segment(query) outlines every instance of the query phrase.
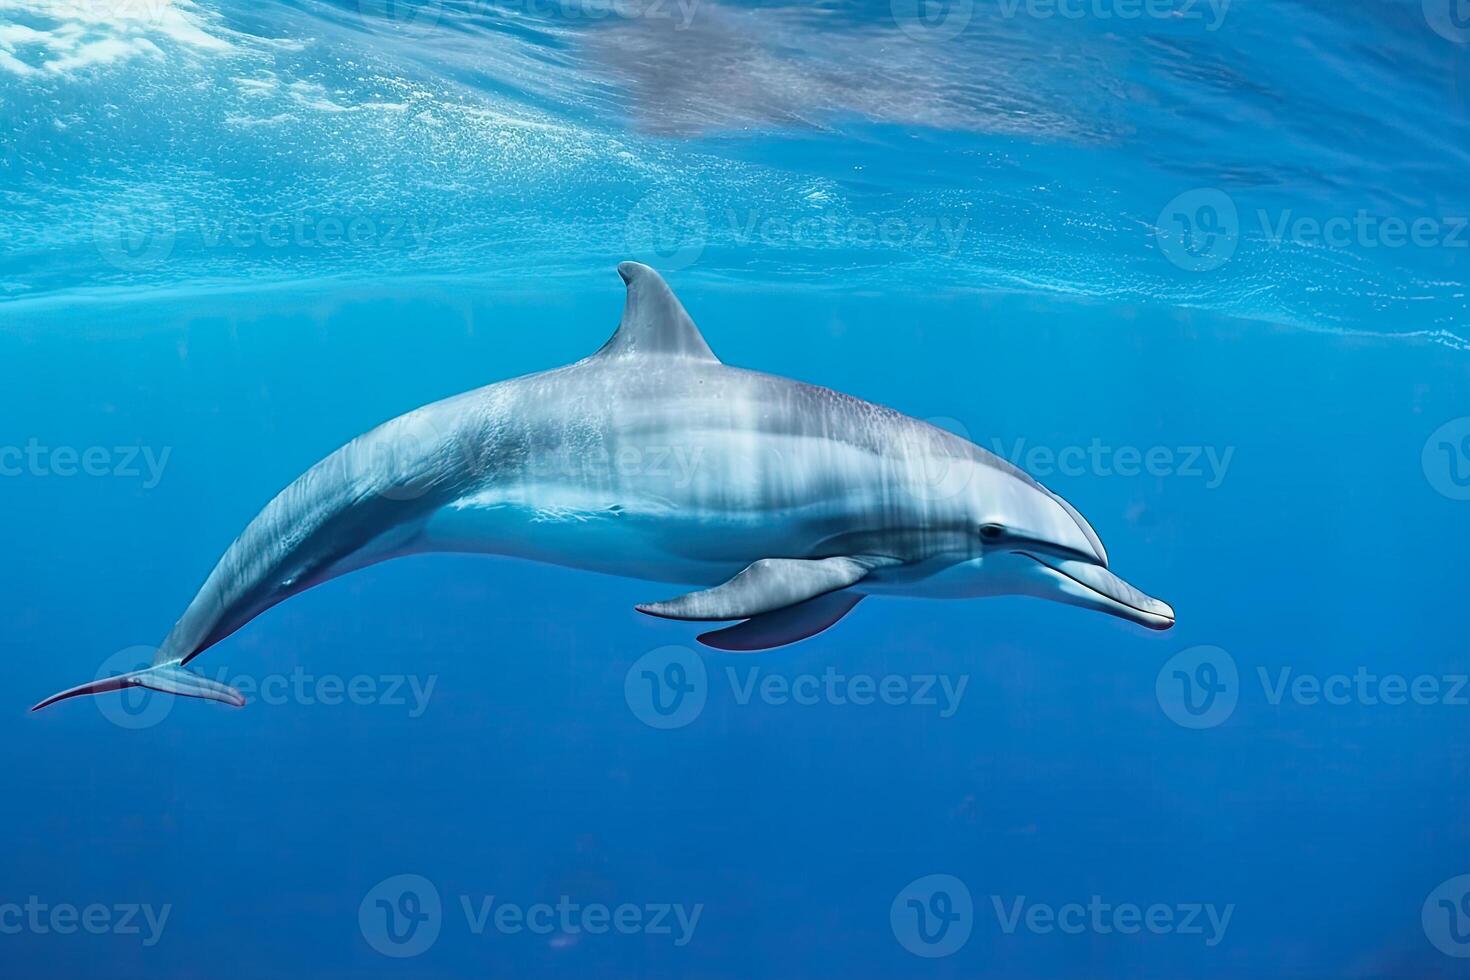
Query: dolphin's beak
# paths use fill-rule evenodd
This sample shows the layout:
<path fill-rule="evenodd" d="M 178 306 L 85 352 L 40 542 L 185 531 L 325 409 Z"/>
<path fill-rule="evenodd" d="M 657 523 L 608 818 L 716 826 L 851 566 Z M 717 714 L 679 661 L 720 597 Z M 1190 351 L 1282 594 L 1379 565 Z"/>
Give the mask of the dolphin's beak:
<path fill-rule="evenodd" d="M 1028 552 L 1021 552 L 1051 572 L 1060 590 L 1075 604 L 1097 609 L 1155 630 L 1167 630 L 1175 625 L 1175 613 L 1169 605 L 1138 590 L 1101 565 L 1072 559 L 1044 559 Z"/>

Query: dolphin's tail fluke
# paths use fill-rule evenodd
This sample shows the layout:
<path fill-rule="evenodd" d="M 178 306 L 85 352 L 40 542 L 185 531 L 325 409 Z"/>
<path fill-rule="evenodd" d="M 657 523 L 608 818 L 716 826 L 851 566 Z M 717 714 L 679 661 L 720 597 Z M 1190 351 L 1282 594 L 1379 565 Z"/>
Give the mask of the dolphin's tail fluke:
<path fill-rule="evenodd" d="M 178 663 L 164 663 L 121 675 L 101 679 L 60 692 L 35 705 L 32 712 L 60 701 L 75 697 L 124 690 L 131 687 L 141 687 L 160 692 L 223 702 L 237 707 L 245 705 L 245 697 L 235 688 L 192 671 Z"/>

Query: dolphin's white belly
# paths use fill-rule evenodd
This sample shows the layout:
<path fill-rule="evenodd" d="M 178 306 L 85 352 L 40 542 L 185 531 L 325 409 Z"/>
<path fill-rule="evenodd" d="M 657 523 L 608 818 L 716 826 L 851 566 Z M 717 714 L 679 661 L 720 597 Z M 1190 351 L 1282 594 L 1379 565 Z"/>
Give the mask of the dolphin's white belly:
<path fill-rule="evenodd" d="M 674 550 L 666 532 L 670 529 L 648 519 L 624 516 L 624 512 L 566 507 L 532 507 L 511 503 L 469 498 L 438 510 L 425 525 L 422 540 L 424 550 L 474 552 L 504 555 L 586 570 L 655 581 L 716 585 L 749 563 L 713 558 L 711 547 L 725 535 L 711 524 L 688 528 L 680 550 Z"/>
<path fill-rule="evenodd" d="M 560 465 L 541 461 L 512 474 L 496 474 L 482 487 L 436 510 L 423 525 L 420 547 L 430 550 L 494 553 L 636 578 L 676 583 L 718 584 L 761 557 L 805 557 L 835 533 L 880 520 L 884 509 L 880 459 L 853 447 L 807 437 L 712 431 L 679 433 L 685 450 L 645 431 Z"/>

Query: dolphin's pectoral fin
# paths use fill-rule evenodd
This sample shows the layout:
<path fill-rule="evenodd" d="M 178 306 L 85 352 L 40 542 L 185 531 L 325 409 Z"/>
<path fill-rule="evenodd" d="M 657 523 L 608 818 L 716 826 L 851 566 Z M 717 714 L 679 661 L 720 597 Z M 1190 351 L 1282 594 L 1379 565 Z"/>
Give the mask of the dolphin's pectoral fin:
<path fill-rule="evenodd" d="M 698 638 L 701 643 L 716 649 L 734 652 L 760 651 L 791 644 L 814 636 L 833 626 L 865 597 L 861 594 L 845 591 L 822 595 L 798 604 L 757 616 L 733 626 L 702 634 Z"/>
<path fill-rule="evenodd" d="M 823 559 L 763 559 L 755 562 L 721 585 L 666 601 L 636 606 L 638 611 L 658 617 L 682 620 L 711 621 L 754 618 L 851 586 L 866 576 L 872 565 L 844 556 Z"/>

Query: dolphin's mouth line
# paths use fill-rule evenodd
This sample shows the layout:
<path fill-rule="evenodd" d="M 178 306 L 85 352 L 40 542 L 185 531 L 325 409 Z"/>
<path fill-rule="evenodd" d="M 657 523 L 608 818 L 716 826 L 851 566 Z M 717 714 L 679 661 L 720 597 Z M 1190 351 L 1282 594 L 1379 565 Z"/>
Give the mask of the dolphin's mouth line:
<path fill-rule="evenodd" d="M 1029 552 L 1019 551 L 1015 553 L 1031 559 L 1046 568 L 1081 587 L 1091 593 L 1138 614 L 1146 620 L 1161 620 L 1172 626 L 1175 620 L 1171 610 L 1169 614 L 1165 614 L 1157 609 L 1151 609 L 1141 606 L 1125 597 L 1108 593 Z"/>

